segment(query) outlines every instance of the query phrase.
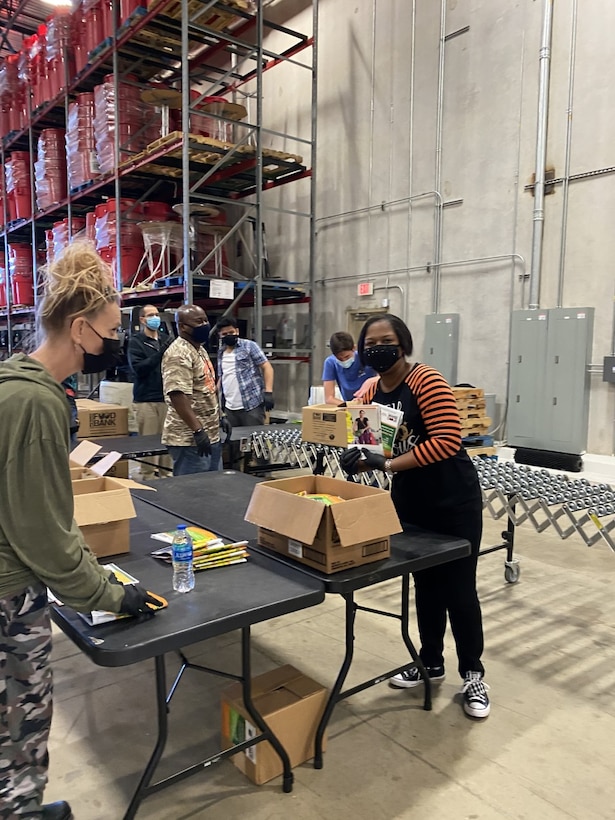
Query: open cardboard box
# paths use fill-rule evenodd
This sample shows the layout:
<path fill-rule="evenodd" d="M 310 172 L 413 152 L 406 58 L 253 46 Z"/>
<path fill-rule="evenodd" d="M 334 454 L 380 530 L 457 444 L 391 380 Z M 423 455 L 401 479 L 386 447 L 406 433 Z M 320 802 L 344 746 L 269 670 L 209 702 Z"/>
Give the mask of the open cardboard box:
<path fill-rule="evenodd" d="M 288 753 L 292 768 L 314 757 L 315 731 L 325 708 L 328 693 L 327 689 L 288 664 L 252 679 L 252 697 L 256 707 Z M 222 748 L 227 749 L 238 743 L 255 736 L 259 731 L 252 724 L 243 702 L 241 684 L 235 683 L 221 691 L 221 722 Z M 269 742 L 263 741 L 231 757 L 234 764 L 258 786 L 283 773 L 282 763 Z M 322 748 L 327 748 L 325 736 Z"/>
<path fill-rule="evenodd" d="M 86 542 L 98 558 L 130 552 L 129 519 L 137 516 L 130 493 L 130 488 L 153 489 L 130 480 L 108 477 L 103 474 L 120 458 L 120 453 L 114 452 L 109 454 L 89 468 L 83 466 L 101 449 L 100 445 L 84 441 L 71 452 L 70 462 L 71 478 L 73 472 L 83 471 L 81 476 L 76 476 L 72 483 L 74 502 L 74 517 L 83 533 Z"/>
<path fill-rule="evenodd" d="M 245 516 L 246 520 L 258 526 L 258 543 L 276 552 L 291 556 L 302 563 L 329 574 L 386 558 L 390 555 L 390 536 L 402 529 L 389 493 L 383 490 L 324 476 L 302 476 L 298 477 L 262 482 L 255 487 Z M 309 493 L 326 493 L 343 497 L 345 502 L 327 506 L 317 501 L 297 495 L 301 491 Z"/>

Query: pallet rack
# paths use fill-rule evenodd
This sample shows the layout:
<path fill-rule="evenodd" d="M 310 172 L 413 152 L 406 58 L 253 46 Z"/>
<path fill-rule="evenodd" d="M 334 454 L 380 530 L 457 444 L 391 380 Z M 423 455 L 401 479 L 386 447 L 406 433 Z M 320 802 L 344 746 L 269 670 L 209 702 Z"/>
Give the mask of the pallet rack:
<path fill-rule="evenodd" d="M 109 74 L 113 75 L 116 124 L 120 119 L 118 83 L 132 83 L 140 88 L 165 87 L 181 98 L 181 130 L 170 131 L 148 145 L 147 149 L 128 155 L 117 127 L 114 132 L 116 167 L 77 189 L 69 190 L 67 198 L 43 210 L 36 210 L 33 173 L 31 177 L 32 216 L 9 222 L 3 181 L 2 239 L 7 252 L 9 241 L 27 241 L 35 250 L 40 244 L 40 231 L 61 218 L 79 216 L 107 197 L 116 199 L 116 221 L 121 224 L 120 199 L 129 196 L 143 202 L 149 197 L 175 199 L 182 205 L 182 277 L 146 291 L 135 290 L 121 295 L 127 308 L 147 300 L 165 307 L 196 301 L 215 311 L 226 312 L 245 306 L 254 307 L 254 337 L 262 342 L 262 304 L 309 302 L 314 275 L 315 221 L 315 168 L 318 2 L 312 2 L 312 32 L 306 35 L 268 19 L 260 1 L 251 6 L 248 0 L 163 0 L 138 8 L 120 25 L 119 0 L 112 0 L 113 33 L 89 53 L 87 64 L 76 77 L 65 76 L 65 89 L 33 111 L 28 94 L 29 115 L 27 127 L 4 136 L 0 145 L 1 166 L 12 150 L 28 150 L 33 161 L 37 133 L 45 128 L 65 126 L 72 94 L 91 90 Z M 309 221 L 308 288 L 268 277 L 263 224 L 269 208 L 265 199 L 269 190 L 301 180 L 309 184 L 309 211 L 271 208 Z M 311 99 L 305 101 L 311 112 L 310 134 L 299 136 L 268 129 L 263 114 L 263 74 L 283 64 L 297 66 L 311 74 Z M 231 143 L 209 139 L 191 133 L 190 126 L 200 100 L 194 100 L 195 83 L 201 98 L 215 95 L 232 101 L 248 87 L 255 98 L 254 115 L 247 121 L 235 124 L 235 132 L 242 135 Z M 247 226 L 251 228 L 253 269 L 250 278 L 234 280 L 232 302 L 209 298 L 210 277 L 201 273 L 223 244 L 237 241 Z M 202 259 L 191 261 L 190 210 L 195 203 L 233 205 L 240 214 L 224 235 L 216 238 L 212 250 Z M 14 350 L 13 329 L 32 320 L 33 309 L 14 309 L 7 286 L 7 309 L 0 312 L 0 329 L 7 330 L 7 352 Z M 15 32 L 26 33 L 34 21 L 20 22 L 19 8 L 5 23 Z M 274 150 L 264 145 L 264 137 L 298 145 L 296 153 Z M 266 35 L 272 31 L 285 46 L 279 52 L 266 48 Z M 117 280 L 122 283 L 122 264 L 117 230 Z M 310 361 L 309 349 L 296 356 L 288 352 L 288 360 Z M 35 293 L 40 274 L 33 249 Z M 307 348 L 312 344 L 312 317 L 310 311 Z M 231 122 L 232 118 L 207 114 L 214 119 Z M 6 6 L 8 0 L 0 0 L 0 14 Z"/>

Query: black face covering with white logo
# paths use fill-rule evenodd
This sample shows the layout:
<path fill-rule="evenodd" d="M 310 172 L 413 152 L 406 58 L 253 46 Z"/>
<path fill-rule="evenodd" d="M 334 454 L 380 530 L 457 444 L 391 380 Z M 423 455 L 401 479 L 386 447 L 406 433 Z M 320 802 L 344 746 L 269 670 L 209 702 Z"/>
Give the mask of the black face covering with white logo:
<path fill-rule="evenodd" d="M 393 367 L 399 358 L 400 354 L 398 345 L 388 344 L 382 345 L 375 345 L 364 349 L 363 356 L 365 363 L 378 373 L 384 373 Z"/>

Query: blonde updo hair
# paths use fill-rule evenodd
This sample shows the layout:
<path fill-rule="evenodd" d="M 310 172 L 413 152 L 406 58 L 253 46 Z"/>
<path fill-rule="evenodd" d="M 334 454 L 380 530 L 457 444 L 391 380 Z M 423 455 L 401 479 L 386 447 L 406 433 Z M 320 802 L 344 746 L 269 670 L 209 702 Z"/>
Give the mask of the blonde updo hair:
<path fill-rule="evenodd" d="M 110 303 L 119 303 L 119 292 L 114 288 L 111 268 L 100 257 L 91 243 L 83 239 L 71 243 L 47 268 L 44 275 L 44 289 L 39 305 L 37 318 L 40 330 L 47 335 L 53 335 L 61 332 L 76 318 L 82 316 L 91 316 Z"/>

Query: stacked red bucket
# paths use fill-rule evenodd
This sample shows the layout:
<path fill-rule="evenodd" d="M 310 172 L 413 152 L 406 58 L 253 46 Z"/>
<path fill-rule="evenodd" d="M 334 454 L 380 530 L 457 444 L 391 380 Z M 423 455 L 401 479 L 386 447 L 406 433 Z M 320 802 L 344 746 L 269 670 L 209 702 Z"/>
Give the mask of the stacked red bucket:
<path fill-rule="evenodd" d="M 6 162 L 5 179 L 9 221 L 20 219 L 30 218 L 32 214 L 31 187 L 30 156 L 28 152 L 14 151 Z"/>
<path fill-rule="evenodd" d="M 5 258 L 4 250 L 0 248 L 0 309 L 7 308 L 7 293 L 6 289 L 7 283 L 7 276 Z"/>
<path fill-rule="evenodd" d="M 51 237 L 47 237 L 47 255 L 48 261 L 50 256 L 50 245 L 52 242 L 53 248 L 51 257 L 52 259 L 63 251 L 66 247 L 71 239 L 74 239 L 85 228 L 86 220 L 80 217 L 73 217 L 71 221 L 67 218 L 53 224 L 52 228 Z"/>
<path fill-rule="evenodd" d="M 67 173 L 65 139 L 65 131 L 61 129 L 44 129 L 41 133 L 38 140 L 38 158 L 34 165 L 35 173 L 35 184 L 37 207 L 41 209 L 46 209 L 65 199 L 67 195 Z"/>
<path fill-rule="evenodd" d="M 8 248 L 9 255 L 8 264 L 11 286 L 12 305 L 17 306 L 34 306 L 33 267 L 32 247 L 27 244 L 10 244 Z"/>
<path fill-rule="evenodd" d="M 54 99 L 64 89 L 74 74 L 74 63 L 71 45 L 71 25 L 72 15 L 69 8 L 58 8 L 47 21 L 46 58 L 49 89 L 49 99 Z"/>
<path fill-rule="evenodd" d="M 89 182 L 100 174 L 96 150 L 96 144 L 94 128 L 94 93 L 82 93 L 77 95 L 75 101 L 69 104 L 66 137 L 66 149 L 70 190 L 72 191 Z"/>
<path fill-rule="evenodd" d="M 32 90 L 32 108 L 35 110 L 50 99 L 50 92 L 46 54 L 46 49 L 47 27 L 42 23 L 38 28 L 37 34 L 32 37 L 29 51 L 30 75 Z"/>
<path fill-rule="evenodd" d="M 0 63 L 0 101 L 2 130 L 4 135 L 21 130 L 25 125 L 22 119 L 24 107 L 25 89 L 19 77 L 19 54 L 9 56 Z"/>
<path fill-rule="evenodd" d="M 113 267 L 116 287 L 127 286 L 136 281 L 143 261 L 144 249 L 142 234 L 138 224 L 143 219 L 143 208 L 132 199 L 122 198 L 118 203 L 121 216 L 118 226 L 116 199 L 111 199 L 95 207 L 95 240 L 96 248 L 103 259 Z M 121 282 L 117 257 L 118 243 L 121 263 Z"/>
<path fill-rule="evenodd" d="M 128 82 L 117 82 L 117 89 L 119 104 L 119 123 L 116 122 L 115 111 L 115 85 L 112 75 L 106 75 L 105 82 L 94 89 L 95 110 L 94 125 L 98 162 L 102 173 L 113 171 L 116 165 L 126 161 L 145 148 L 149 140 L 149 130 L 152 125 L 145 117 L 145 107 L 140 98 L 140 88 Z M 114 142 L 116 127 L 119 131 L 120 154 L 119 158 L 115 158 L 115 147 Z"/>

